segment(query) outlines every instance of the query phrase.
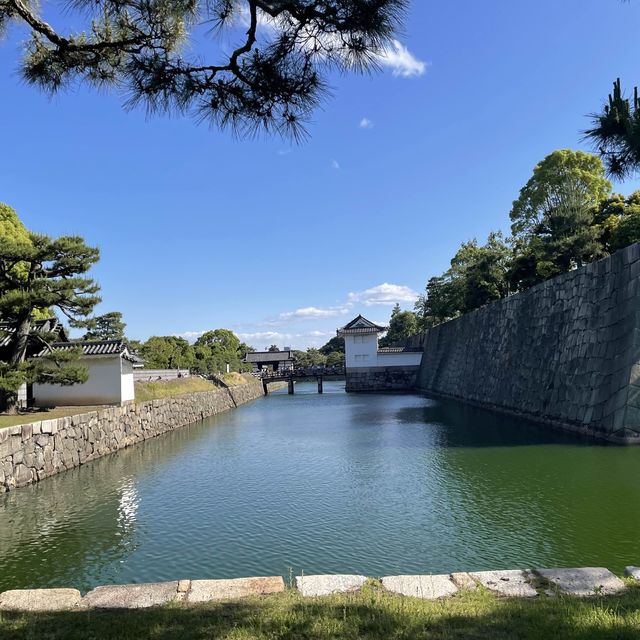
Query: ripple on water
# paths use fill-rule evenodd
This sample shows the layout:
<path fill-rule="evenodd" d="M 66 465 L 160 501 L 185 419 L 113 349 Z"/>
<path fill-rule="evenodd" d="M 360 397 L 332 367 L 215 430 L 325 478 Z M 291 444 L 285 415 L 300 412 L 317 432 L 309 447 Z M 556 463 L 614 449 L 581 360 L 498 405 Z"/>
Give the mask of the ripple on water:
<path fill-rule="evenodd" d="M 364 396 L 344 394 L 339 385 L 327 385 L 322 396 L 299 384 L 295 397 L 281 393 L 153 440 L 0 498 L 0 588 L 70 585 L 88 589 L 98 584 L 253 575 L 329 572 L 355 572 L 373 575 L 558 565 L 602 565 L 618 570 L 636 559 L 635 539 L 640 521 L 640 449 L 593 445 L 525 423 L 455 404 L 414 396 Z"/>

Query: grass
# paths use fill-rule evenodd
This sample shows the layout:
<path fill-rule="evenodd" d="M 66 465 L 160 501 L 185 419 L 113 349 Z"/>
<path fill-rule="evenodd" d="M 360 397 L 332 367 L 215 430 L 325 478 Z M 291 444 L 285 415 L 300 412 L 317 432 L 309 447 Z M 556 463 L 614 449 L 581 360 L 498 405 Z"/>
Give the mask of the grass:
<path fill-rule="evenodd" d="M 194 375 L 193 377 L 183 378 L 167 381 L 140 381 L 135 383 L 135 396 L 136 402 L 141 402 L 192 393 L 207 391 L 215 391 L 218 387 L 208 381 Z"/>
<path fill-rule="evenodd" d="M 52 419 L 70 416 L 98 410 L 105 407 L 93 406 L 73 406 L 69 407 L 58 407 L 50 409 L 45 409 L 21 412 L 15 415 L 0 415 L 0 428 L 2 428 Z"/>
<path fill-rule="evenodd" d="M 0 614 L 0 639 L 5 640 L 30 639 L 63 640 L 131 640 L 135 639 L 176 640 L 202 640 L 206 639 L 251 640 L 503 640 L 636 640 L 640 635 L 640 587 L 632 586 L 622 595 L 604 598 L 579 599 L 566 596 L 514 599 L 498 598 L 481 589 L 438 601 L 426 601 L 389 595 L 372 585 L 357 594 L 305 600 L 294 590 L 276 596 L 189 607 L 178 606 L 132 611 L 97 611 L 48 614 Z"/>
<path fill-rule="evenodd" d="M 236 386 L 245 384 L 250 383 L 254 383 L 258 380 L 248 373 L 243 374 L 235 372 L 220 375 L 219 378 L 228 386 Z"/>

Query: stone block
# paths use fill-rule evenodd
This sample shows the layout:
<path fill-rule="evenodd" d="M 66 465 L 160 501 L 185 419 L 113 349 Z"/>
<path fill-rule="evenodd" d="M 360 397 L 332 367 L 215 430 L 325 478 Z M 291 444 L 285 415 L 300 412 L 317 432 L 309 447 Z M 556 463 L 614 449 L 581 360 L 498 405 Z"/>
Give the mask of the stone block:
<path fill-rule="evenodd" d="M 307 597 L 324 596 L 339 593 L 346 593 L 358 591 L 365 584 L 367 577 L 359 575 L 322 575 L 296 576 L 296 586 L 302 596 Z"/>
<path fill-rule="evenodd" d="M 43 612 L 62 611 L 73 609 L 77 607 L 81 601 L 81 595 L 79 591 L 75 589 L 30 589 L 28 590 L 11 590 L 0 594 L 0 610 L 5 611 Z"/>
<path fill-rule="evenodd" d="M 449 575 L 401 575 L 399 576 L 391 576 L 382 578 L 382 584 L 384 589 L 388 591 L 406 596 L 432 600 L 452 595 L 458 591 L 458 587 L 454 583 Z"/>
<path fill-rule="evenodd" d="M 535 571 L 547 580 L 560 591 L 571 595 L 580 596 L 612 595 L 624 590 L 626 584 L 606 568 L 562 568 L 560 569 L 539 569 Z"/>
<path fill-rule="evenodd" d="M 475 589 L 477 586 L 477 584 L 470 575 L 469 573 L 463 572 L 457 572 L 451 574 L 451 579 L 454 584 L 460 589 Z"/>
<path fill-rule="evenodd" d="M 625 576 L 632 578 L 636 580 L 640 581 L 640 567 L 632 566 L 626 566 L 624 572 Z"/>
<path fill-rule="evenodd" d="M 508 570 L 504 571 L 494 571 L 474 572 L 470 573 L 471 577 L 488 589 L 504 596 L 517 597 L 535 597 L 538 595 L 536 590 L 530 583 L 527 572 L 520 570 Z"/>
<path fill-rule="evenodd" d="M 185 601 L 190 604 L 224 600 L 233 600 L 253 596 L 262 596 L 282 592 L 286 589 L 281 575 L 276 577 L 255 577 L 235 579 L 205 580 L 192 580 Z"/>
<path fill-rule="evenodd" d="M 178 593 L 178 581 L 171 582 L 125 585 L 101 586 L 96 588 L 85 595 L 81 602 L 81 606 L 85 608 L 108 609 L 134 609 L 161 606 L 182 599 L 183 595 Z"/>

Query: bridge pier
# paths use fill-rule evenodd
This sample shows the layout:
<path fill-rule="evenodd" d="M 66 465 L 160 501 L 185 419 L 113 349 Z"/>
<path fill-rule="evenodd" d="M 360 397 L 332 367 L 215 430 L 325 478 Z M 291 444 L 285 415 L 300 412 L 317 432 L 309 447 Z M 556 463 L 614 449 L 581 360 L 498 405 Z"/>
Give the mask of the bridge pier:
<path fill-rule="evenodd" d="M 265 396 L 269 394 L 268 387 L 268 385 L 266 379 L 264 379 L 262 380 L 264 393 Z"/>
<path fill-rule="evenodd" d="M 293 395 L 295 390 L 294 387 L 294 381 L 292 377 L 290 377 L 288 383 L 288 393 L 289 395 Z"/>
<path fill-rule="evenodd" d="M 318 389 L 318 393 L 321 394 L 323 393 L 323 379 L 322 377 L 318 377 L 317 379 Z"/>

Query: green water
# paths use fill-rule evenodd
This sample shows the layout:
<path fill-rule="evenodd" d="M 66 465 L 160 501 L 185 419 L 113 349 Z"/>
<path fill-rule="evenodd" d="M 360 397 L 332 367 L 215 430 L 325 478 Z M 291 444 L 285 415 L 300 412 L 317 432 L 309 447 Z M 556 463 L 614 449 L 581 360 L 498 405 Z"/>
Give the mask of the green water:
<path fill-rule="evenodd" d="M 357 572 L 372 575 L 547 566 L 606 566 L 619 572 L 627 564 L 640 563 L 640 448 L 624 448 L 594 443 L 465 406 L 412 395 L 347 395 L 341 383 L 328 383 L 321 397 L 312 385 L 298 385 L 296 396 L 277 393 L 228 413 L 160 437 L 34 485 L 0 496 L 0 590 L 19 587 L 74 586 L 85 590 L 99 584 L 157 581 L 184 578 L 212 578 L 299 573 Z"/>

